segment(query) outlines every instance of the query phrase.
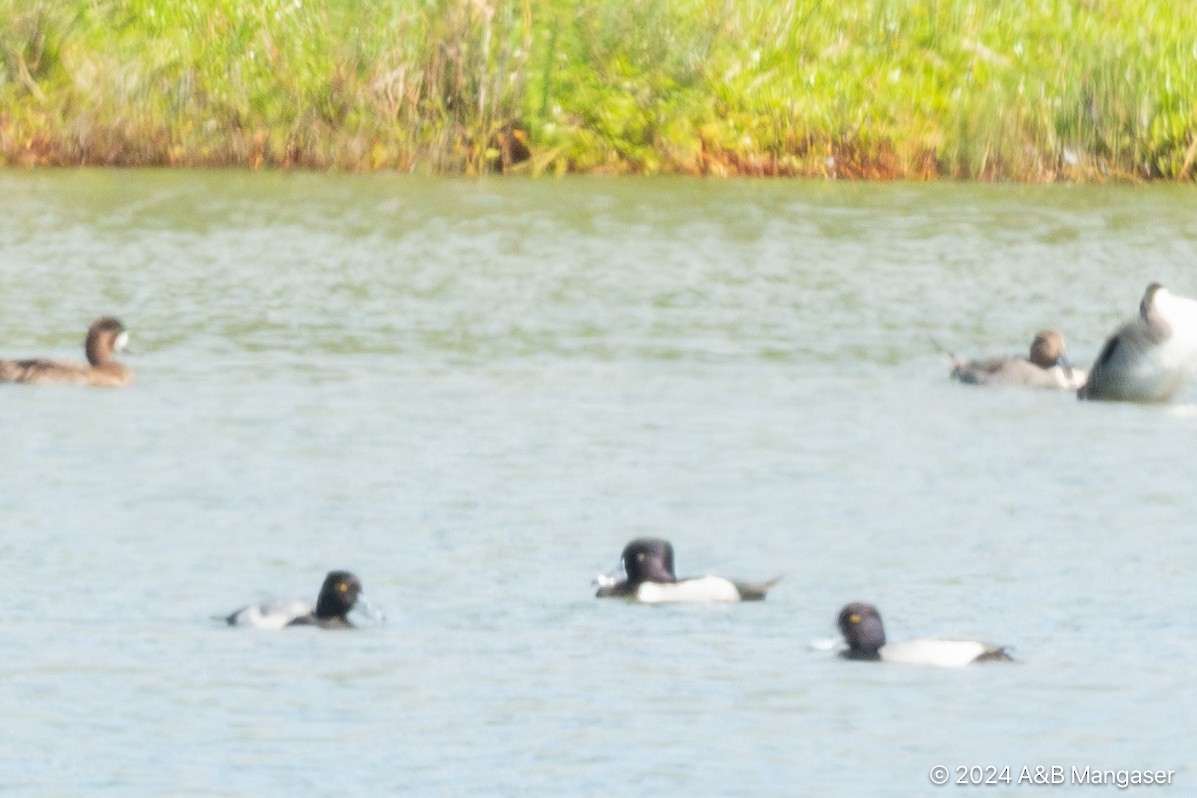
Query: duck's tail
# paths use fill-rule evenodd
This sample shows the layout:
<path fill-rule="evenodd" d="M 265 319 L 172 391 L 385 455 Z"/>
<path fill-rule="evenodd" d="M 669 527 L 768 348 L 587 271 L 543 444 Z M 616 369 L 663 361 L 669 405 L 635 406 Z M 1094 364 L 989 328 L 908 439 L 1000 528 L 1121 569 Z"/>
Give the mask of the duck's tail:
<path fill-rule="evenodd" d="M 932 336 L 927 336 L 933 347 L 945 356 L 948 360 L 950 371 L 950 376 L 957 379 L 961 378 L 961 372 L 968 364 L 967 360 L 960 357 Z"/>
<path fill-rule="evenodd" d="M 993 645 L 989 645 L 984 652 L 976 658 L 975 662 L 996 661 L 1014 661 L 1006 646 Z"/>
<path fill-rule="evenodd" d="M 764 600 L 768 591 L 775 585 L 784 578 L 784 575 L 780 575 L 770 580 L 762 583 L 755 583 L 733 582 L 743 601 L 755 601 Z"/>

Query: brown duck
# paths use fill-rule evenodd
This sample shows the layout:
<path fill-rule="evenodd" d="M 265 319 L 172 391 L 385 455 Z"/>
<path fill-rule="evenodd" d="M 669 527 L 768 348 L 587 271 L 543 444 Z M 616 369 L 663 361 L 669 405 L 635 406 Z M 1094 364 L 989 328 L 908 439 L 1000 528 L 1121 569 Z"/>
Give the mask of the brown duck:
<path fill-rule="evenodd" d="M 0 360 L 0 382 L 10 382 L 44 384 L 73 384 L 112 388 L 125 386 L 133 383 L 133 374 L 127 366 L 115 360 L 114 354 L 124 348 L 129 336 L 120 321 L 106 315 L 93 322 L 88 331 L 85 344 L 87 363 L 68 363 L 42 359 L 10 360 Z"/>
<path fill-rule="evenodd" d="M 1032 387 L 1075 390 L 1086 381 L 1084 372 L 1072 368 L 1067 358 L 1063 335 L 1055 330 L 1041 330 L 1035 336 L 1030 349 L 1029 357 L 997 356 L 974 360 L 966 360 L 952 356 L 951 376 L 964 384 L 987 385 L 1020 385 Z"/>

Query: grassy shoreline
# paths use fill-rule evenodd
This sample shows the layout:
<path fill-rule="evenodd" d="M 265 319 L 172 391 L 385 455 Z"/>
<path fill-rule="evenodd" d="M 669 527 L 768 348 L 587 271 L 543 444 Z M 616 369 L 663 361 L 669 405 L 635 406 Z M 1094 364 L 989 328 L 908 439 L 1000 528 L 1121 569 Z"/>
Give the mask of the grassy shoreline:
<path fill-rule="evenodd" d="M 479 174 L 484 172 L 764 175 L 883 179 L 1080 180 L 1193 180 L 1197 150 L 1197 5 L 1159 0 L 633 0 L 616 4 L 595 0 L 254 0 L 0 0 L 0 165 L 228 166 Z"/>

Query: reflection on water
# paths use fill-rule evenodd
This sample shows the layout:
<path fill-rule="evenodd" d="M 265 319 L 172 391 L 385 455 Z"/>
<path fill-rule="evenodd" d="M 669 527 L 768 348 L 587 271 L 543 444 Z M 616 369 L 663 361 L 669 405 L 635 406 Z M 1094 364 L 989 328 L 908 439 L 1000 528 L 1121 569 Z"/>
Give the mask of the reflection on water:
<path fill-rule="evenodd" d="M 1085 368 L 1152 279 L 1192 296 L 1197 197 L 1182 189 L 918 185 L 875 186 L 691 180 L 425 181 L 410 178 L 186 172 L 59 171 L 0 174 L 1 356 L 77 356 L 85 324 L 108 311 L 131 327 L 137 386 L 122 392 L 4 388 L 0 552 L 8 564 L 9 644 L 0 677 L 1 786 L 16 794 L 324 794 L 345 784 L 369 794 L 679 793 L 789 795 L 796 791 L 905 796 L 923 791 L 932 764 L 1176 768 L 1178 785 L 1192 778 L 1188 663 L 1197 651 L 1184 607 L 1192 603 L 1192 389 L 1173 407 L 1080 404 L 1064 393 L 975 389 L 951 383 L 934 339 L 968 356 L 1021 351 L 1039 327 L 1063 329 L 1075 364 Z M 762 605 L 642 608 L 593 600 L 590 579 L 641 534 L 673 539 L 679 573 L 785 579 Z M 856 598 L 881 606 L 891 639 L 947 633 L 1011 644 L 1019 665 L 950 672 L 843 662 L 810 643 L 832 634 L 837 609 Z M 352 633 L 231 631 L 210 619 L 258 597 L 305 595 L 332 567 L 354 570 L 388 622 Z"/>

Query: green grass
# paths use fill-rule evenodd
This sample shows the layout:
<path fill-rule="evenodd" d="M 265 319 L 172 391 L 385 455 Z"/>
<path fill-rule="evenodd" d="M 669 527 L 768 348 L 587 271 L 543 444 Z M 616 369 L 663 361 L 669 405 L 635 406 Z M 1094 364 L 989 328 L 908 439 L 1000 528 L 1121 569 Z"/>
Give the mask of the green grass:
<path fill-rule="evenodd" d="M 0 164 L 230 165 L 352 170 L 397 169 L 471 175 L 490 171 L 805 175 L 878 178 L 1069 179 L 1192 179 L 1197 150 L 1197 4 L 1182 0 L 549 0 L 0 0 Z"/>

